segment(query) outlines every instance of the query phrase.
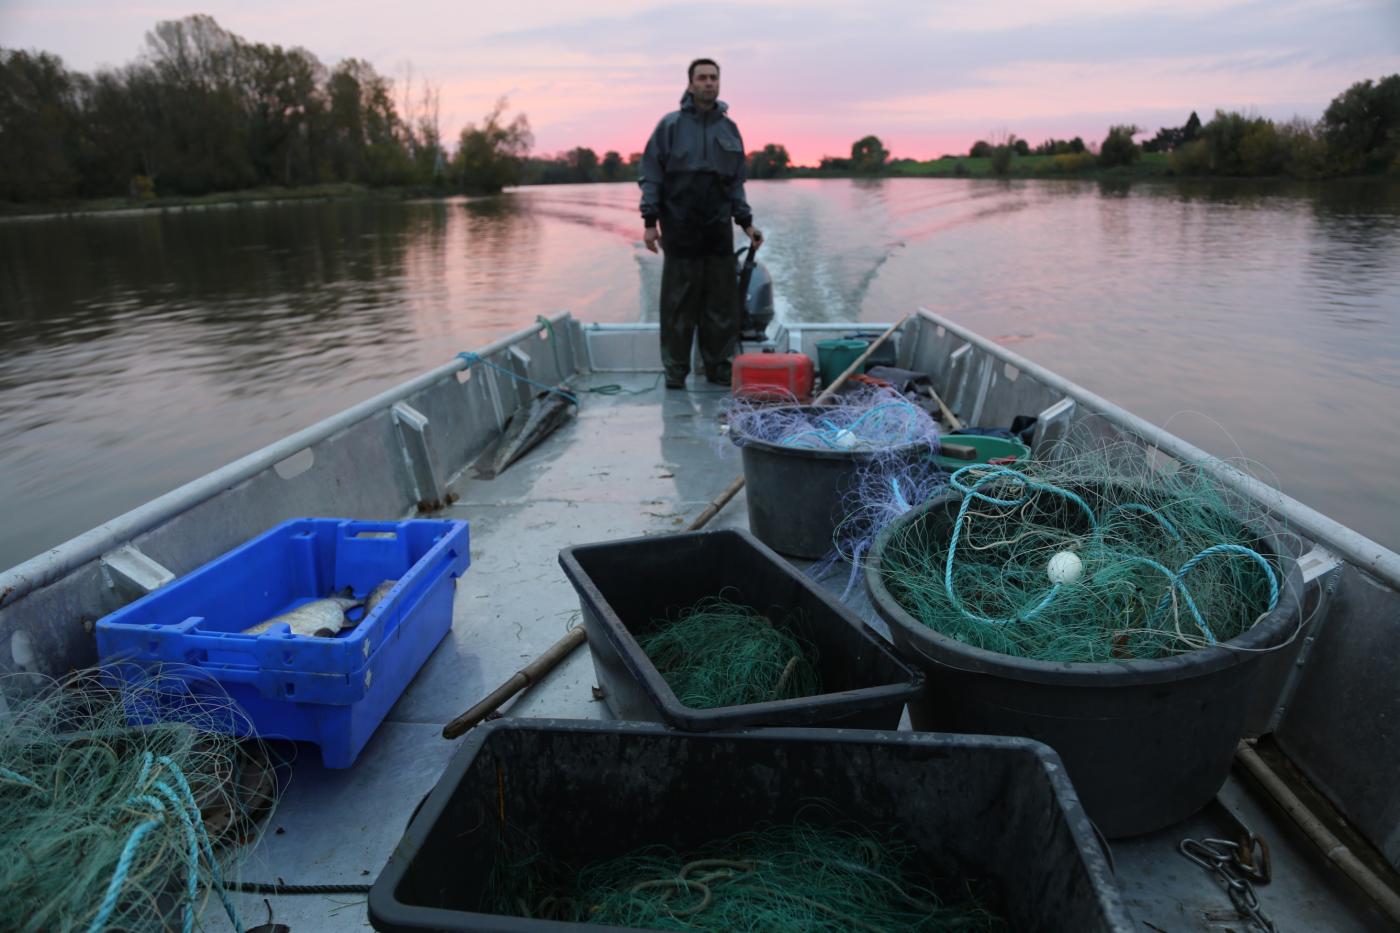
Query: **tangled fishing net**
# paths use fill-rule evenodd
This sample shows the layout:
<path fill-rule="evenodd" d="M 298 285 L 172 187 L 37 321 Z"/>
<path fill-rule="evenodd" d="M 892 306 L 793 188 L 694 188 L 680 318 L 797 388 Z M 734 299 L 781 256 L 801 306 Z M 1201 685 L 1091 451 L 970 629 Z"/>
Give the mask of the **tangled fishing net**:
<path fill-rule="evenodd" d="M 946 491 L 949 474 L 930 456 L 907 456 L 897 451 L 887 451 L 873 455 L 853 471 L 841 502 L 841 519 L 833 532 L 833 553 L 812 569 L 814 576 L 820 580 L 841 561 L 848 562 L 849 569 L 842 599 L 848 601 L 855 592 L 865 556 L 884 529 L 918 505 Z"/>
<path fill-rule="evenodd" d="M 895 526 L 884 543 L 880 572 L 886 590 L 912 617 L 946 636 L 993 652 L 1045 661 L 1095 662 L 1161 658 L 1230 641 L 1277 607 L 1285 577 L 1281 560 L 1260 541 L 1264 517 L 1202 470 L 1185 467 L 1176 470 L 1124 469 L 1123 459 L 1101 451 L 1032 465 L 1023 471 L 1003 466 L 968 466 L 952 474 L 949 495 L 920 516 Z"/>
<path fill-rule="evenodd" d="M 936 453 L 939 426 L 925 410 L 891 389 L 871 388 L 847 392 L 820 406 L 766 404 L 752 399 L 736 398 L 727 405 L 726 414 L 731 439 L 738 445 L 758 441 L 795 449 L 838 451 L 879 451 L 916 444 L 925 445 L 931 453 Z"/>
<path fill-rule="evenodd" d="M 763 931 L 767 933 L 830 931 L 1000 931 L 1008 928 L 970 884 L 951 885 L 956 895 L 942 897 L 912 870 L 917 861 L 915 848 L 891 836 L 854 828 L 830 828 L 799 821 L 792 824 L 767 827 L 682 853 L 660 845 L 577 869 L 539 859 L 499 863 L 489 883 L 488 897 L 495 911 L 535 918 L 655 929 L 709 931 Z"/>
<path fill-rule="evenodd" d="M 722 595 L 703 600 L 668 619 L 652 620 L 656 628 L 637 639 L 640 645 L 682 704 L 694 709 L 707 709 L 816 695 L 821 692 L 816 646 L 795 634 L 796 612 L 787 614 L 775 624 L 770 618 L 749 607 L 729 600 Z"/>
<path fill-rule="evenodd" d="M 16 929 L 29 931 L 192 930 L 209 895 L 217 895 L 235 928 L 243 929 L 225 885 L 234 847 L 255 837 L 258 819 L 274 804 L 275 780 L 258 746 L 216 733 L 238 711 L 228 699 L 193 693 L 176 678 L 161 677 L 120 684 L 99 672 L 87 670 L 20 697 L 17 680 L 0 681 L 0 851 L 0 915 Z"/>

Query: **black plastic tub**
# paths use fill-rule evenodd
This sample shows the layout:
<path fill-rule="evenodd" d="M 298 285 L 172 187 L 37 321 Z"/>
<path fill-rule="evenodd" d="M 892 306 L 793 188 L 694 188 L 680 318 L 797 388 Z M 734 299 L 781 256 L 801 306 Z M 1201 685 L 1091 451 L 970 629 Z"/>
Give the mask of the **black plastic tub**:
<path fill-rule="evenodd" d="M 560 552 L 560 564 L 578 592 L 597 679 L 612 714 L 618 719 L 661 722 L 686 731 L 708 731 L 766 725 L 834 726 L 843 728 L 896 729 L 906 702 L 920 696 L 924 677 L 891 651 L 887 643 L 822 589 L 751 535 L 736 529 L 639 538 L 567 548 Z M 817 646 L 818 670 L 825 693 L 816 696 L 709 709 L 694 709 L 681 703 L 634 637 L 668 614 L 723 592 L 727 598 L 765 613 L 777 607 L 795 619 L 795 633 Z"/>
<path fill-rule="evenodd" d="M 502 830 L 544 856 L 581 866 L 661 842 L 682 851 L 762 825 L 812 818 L 814 797 L 847 823 L 896 829 L 931 877 L 976 879 L 990 885 L 996 907 L 1015 931 L 1128 931 L 1134 929 L 1095 836 L 1053 751 L 1023 739 L 836 730 L 766 729 L 743 733 L 687 734 L 651 724 L 500 720 L 471 731 L 376 880 L 369 896 L 369 920 L 379 931 L 446 931 L 618 930 L 481 912 L 486 881 L 497 863 Z"/>
<path fill-rule="evenodd" d="M 1058 751 L 1090 816 L 1107 836 L 1115 838 L 1150 832 L 1181 821 L 1207 804 L 1225 781 L 1252 702 L 1261 659 L 1297 630 L 1302 579 L 1295 560 L 1285 558 L 1277 608 L 1227 645 L 1218 646 L 1161 659 L 1102 663 L 1048 662 L 994 653 L 943 635 L 914 618 L 891 595 L 883 583 L 882 560 L 887 541 L 909 522 L 953 522 L 959 501 L 956 494 L 934 498 L 890 525 L 871 550 L 865 574 L 875 608 L 888 624 L 897 649 L 929 675 L 924 697 L 910 703 L 911 723 L 916 730 L 1021 736 L 1040 740 Z M 1286 554 L 1276 536 L 1263 535 L 1260 553 Z"/>
<path fill-rule="evenodd" d="M 833 534 L 845 515 L 843 499 L 856 473 L 876 456 L 915 459 L 927 457 L 931 451 L 928 442 L 918 442 L 879 452 L 791 448 L 736 433 L 731 439 L 740 446 L 750 530 L 761 541 L 784 555 L 816 560 L 830 554 L 834 549 Z M 823 412 L 822 406 L 794 406 L 793 410 L 810 414 Z"/>

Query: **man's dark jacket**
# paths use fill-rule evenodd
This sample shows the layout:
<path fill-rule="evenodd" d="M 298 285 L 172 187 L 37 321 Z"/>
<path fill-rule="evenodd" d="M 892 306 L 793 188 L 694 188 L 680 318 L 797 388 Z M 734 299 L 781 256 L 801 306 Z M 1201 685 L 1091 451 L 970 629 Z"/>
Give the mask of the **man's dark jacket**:
<path fill-rule="evenodd" d="M 719 100 L 711 111 L 699 111 L 688 90 L 682 98 L 680 109 L 663 116 L 647 143 L 640 166 L 641 213 L 648 228 L 659 221 L 666 254 L 679 258 L 733 255 L 732 223 L 747 228 L 752 222 L 752 213 L 744 195 L 745 159 L 743 141 L 736 125 L 727 115 L 727 105 Z"/>

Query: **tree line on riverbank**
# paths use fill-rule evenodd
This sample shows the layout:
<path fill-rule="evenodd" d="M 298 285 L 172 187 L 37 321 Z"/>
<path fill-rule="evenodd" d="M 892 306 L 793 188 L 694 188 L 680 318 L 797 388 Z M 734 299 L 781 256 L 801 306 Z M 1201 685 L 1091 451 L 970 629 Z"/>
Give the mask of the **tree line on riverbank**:
<path fill-rule="evenodd" d="M 965 156 L 947 155 L 928 161 L 893 158 L 875 135 L 854 142 L 850 157 L 824 157 L 816 169 L 793 168 L 783 146 L 769 146 L 750 155 L 750 174 L 754 177 L 845 175 L 973 175 L 1024 176 L 1071 175 L 1102 171 L 1131 172 L 1146 161 L 1143 174 L 1187 176 L 1265 177 L 1280 176 L 1309 179 L 1383 173 L 1400 175 L 1400 74 L 1358 82 L 1333 99 L 1319 121 L 1296 118 L 1279 123 L 1260 116 L 1220 110 L 1206 123 L 1193 111 L 1181 127 L 1161 127 L 1155 136 L 1140 143 L 1134 139 L 1144 132 L 1134 125 L 1111 126 L 1102 141 L 1086 145 L 1082 138 L 1048 139 L 1035 146 L 1013 134 L 975 142 Z"/>
<path fill-rule="evenodd" d="M 533 142 L 525 117 L 506 120 L 500 104 L 479 125 L 466 127 L 450 152 L 440 132 L 438 90 L 408 73 L 399 82 L 379 73 L 370 63 L 352 57 L 328 68 L 309 50 L 250 42 L 222 28 L 208 15 L 158 23 L 147 35 L 144 53 L 133 63 L 88 74 L 68 70 L 54 54 L 0 49 L 0 200 L 54 202 L 77 198 L 186 196 L 267 186 L 292 187 L 347 182 L 371 187 L 416 185 L 463 188 L 479 178 L 484 187 L 514 182 L 514 165 L 525 158 Z"/>
<path fill-rule="evenodd" d="M 0 49 L 0 201 L 49 203 L 98 198 L 146 199 L 276 187 L 301 189 L 338 184 L 431 191 L 487 193 L 512 185 L 635 180 L 640 155 L 580 147 L 550 156 L 532 154 L 534 139 L 526 115 L 508 116 L 503 99 L 479 122 L 465 127 L 452 147 L 441 137 L 438 90 L 408 73 L 396 81 L 353 57 L 328 68 L 306 49 L 249 42 L 201 15 L 157 23 L 137 61 L 89 75 L 69 70 L 51 53 Z M 1076 174 L 1104 170 L 1189 175 L 1290 175 L 1307 178 L 1386 171 L 1400 173 L 1400 74 L 1355 84 L 1332 101 L 1320 121 L 1275 121 L 1221 110 L 1204 125 L 1196 115 L 1139 145 L 1137 126 L 1113 126 L 1100 143 L 1051 139 L 1034 146 L 1012 135 L 977 142 L 966 155 L 923 161 L 894 157 L 873 134 L 853 143 L 849 157 L 826 157 L 815 168 L 795 167 L 784 145 L 771 143 L 748 154 L 750 177 L 870 175 L 1015 175 Z"/>

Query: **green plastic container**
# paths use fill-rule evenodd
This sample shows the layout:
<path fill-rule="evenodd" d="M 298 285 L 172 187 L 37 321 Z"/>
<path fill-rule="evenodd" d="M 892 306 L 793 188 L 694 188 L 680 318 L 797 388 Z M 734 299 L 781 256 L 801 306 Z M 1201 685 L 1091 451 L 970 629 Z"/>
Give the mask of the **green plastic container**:
<path fill-rule="evenodd" d="M 942 443 L 962 445 L 975 448 L 976 456 L 970 460 L 941 455 L 936 456 L 937 462 L 945 469 L 951 472 L 971 464 L 984 463 L 1008 457 L 1014 457 L 1017 464 L 1027 459 L 1030 454 L 1030 448 L 1019 442 L 996 437 L 975 435 L 946 435 L 941 438 Z"/>
<path fill-rule="evenodd" d="M 823 385 L 828 386 L 846 370 L 869 346 L 870 341 L 863 339 L 831 339 L 817 342 L 818 362 Z"/>

